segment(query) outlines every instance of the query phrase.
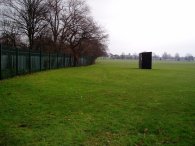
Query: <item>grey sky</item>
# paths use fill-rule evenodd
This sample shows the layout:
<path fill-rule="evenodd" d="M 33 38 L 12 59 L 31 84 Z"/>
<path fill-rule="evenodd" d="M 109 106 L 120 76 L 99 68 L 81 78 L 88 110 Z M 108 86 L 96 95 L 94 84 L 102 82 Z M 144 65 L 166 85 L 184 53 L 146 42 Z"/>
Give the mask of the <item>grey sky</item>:
<path fill-rule="evenodd" d="M 121 54 L 122 52 L 127 53 L 138 53 L 144 51 L 151 51 L 156 53 L 160 55 L 165 51 L 172 54 L 178 53 L 182 55 L 190 54 L 195 55 L 195 0 L 87 0 L 88 4 L 90 5 L 92 14 L 95 18 L 99 24 L 105 27 L 110 36 L 109 47 L 110 52 L 113 53 Z"/>

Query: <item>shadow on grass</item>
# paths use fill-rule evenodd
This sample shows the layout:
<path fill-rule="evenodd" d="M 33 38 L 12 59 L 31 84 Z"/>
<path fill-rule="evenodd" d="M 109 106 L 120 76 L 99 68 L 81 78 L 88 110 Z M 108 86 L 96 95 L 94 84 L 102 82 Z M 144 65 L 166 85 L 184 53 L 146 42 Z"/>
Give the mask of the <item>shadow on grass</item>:
<path fill-rule="evenodd" d="M 162 70 L 160 69 L 155 69 L 157 68 L 151 69 L 145 69 L 133 68 L 124 68 L 130 70 L 134 70 L 147 71 L 151 71 Z"/>

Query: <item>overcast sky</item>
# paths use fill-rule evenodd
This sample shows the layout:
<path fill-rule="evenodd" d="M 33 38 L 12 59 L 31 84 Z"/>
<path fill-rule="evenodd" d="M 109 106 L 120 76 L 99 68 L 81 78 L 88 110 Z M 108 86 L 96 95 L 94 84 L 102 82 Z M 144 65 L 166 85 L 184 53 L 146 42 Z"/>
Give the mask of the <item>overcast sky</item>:
<path fill-rule="evenodd" d="M 172 54 L 178 53 L 181 55 L 185 55 L 189 53 L 195 56 L 195 0 L 86 0 L 91 8 L 91 12 L 97 22 L 105 28 L 110 36 L 109 41 L 109 48 L 110 52 L 115 54 L 128 53 L 138 53 L 144 51 L 151 51 L 156 53 L 160 55 L 165 51 Z"/>

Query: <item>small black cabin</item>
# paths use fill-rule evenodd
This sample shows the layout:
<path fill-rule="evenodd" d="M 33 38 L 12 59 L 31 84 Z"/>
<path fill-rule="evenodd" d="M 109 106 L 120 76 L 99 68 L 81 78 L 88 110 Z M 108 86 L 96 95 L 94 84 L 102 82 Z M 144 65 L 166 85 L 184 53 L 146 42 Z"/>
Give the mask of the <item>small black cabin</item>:
<path fill-rule="evenodd" d="M 139 56 L 139 68 L 142 69 L 152 69 L 152 52 L 142 52 L 144 53 L 140 53 Z"/>

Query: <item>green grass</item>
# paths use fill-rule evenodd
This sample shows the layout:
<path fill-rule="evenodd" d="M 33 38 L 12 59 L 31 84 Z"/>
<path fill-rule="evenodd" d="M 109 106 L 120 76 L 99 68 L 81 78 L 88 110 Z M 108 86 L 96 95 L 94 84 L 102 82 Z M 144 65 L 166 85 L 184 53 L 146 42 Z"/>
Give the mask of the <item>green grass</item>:
<path fill-rule="evenodd" d="M 195 63 L 160 62 L 154 63 L 153 70 L 141 70 L 137 69 L 137 62 L 133 61 L 110 61 L 98 61 L 96 65 L 85 67 L 60 69 L 23 76 L 7 80 L 0 81 L 0 145 L 11 145 L 15 146 L 30 145 L 38 145 L 43 146 L 47 145 L 56 146 L 86 145 L 91 146 L 95 145 L 102 146 L 106 145 L 121 146 L 127 145 L 132 146 L 191 146 L 195 145 Z"/>

